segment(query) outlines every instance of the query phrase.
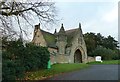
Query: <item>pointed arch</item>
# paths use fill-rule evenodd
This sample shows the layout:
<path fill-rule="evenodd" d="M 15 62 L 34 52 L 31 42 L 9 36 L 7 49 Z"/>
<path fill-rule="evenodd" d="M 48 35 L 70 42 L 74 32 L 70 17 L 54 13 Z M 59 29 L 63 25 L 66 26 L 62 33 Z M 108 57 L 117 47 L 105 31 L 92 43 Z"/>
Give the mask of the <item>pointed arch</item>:
<path fill-rule="evenodd" d="M 74 54 L 74 63 L 82 63 L 82 54 L 80 50 L 78 49 L 77 49 Z"/>

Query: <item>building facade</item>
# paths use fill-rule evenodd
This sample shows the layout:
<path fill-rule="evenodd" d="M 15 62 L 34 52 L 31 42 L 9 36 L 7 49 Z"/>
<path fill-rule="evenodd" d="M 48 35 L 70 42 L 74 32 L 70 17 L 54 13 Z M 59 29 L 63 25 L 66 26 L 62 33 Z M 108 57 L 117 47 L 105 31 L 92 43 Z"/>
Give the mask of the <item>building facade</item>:
<path fill-rule="evenodd" d="M 79 27 L 75 29 L 66 30 L 66 32 L 62 23 L 60 30 L 58 31 L 60 32 L 56 32 L 56 28 L 54 34 L 50 33 L 45 31 L 40 28 L 40 23 L 39 25 L 35 25 L 35 27 L 33 37 L 32 43 L 36 44 L 35 45 L 48 47 L 48 49 L 50 53 L 50 58 L 51 64 L 58 63 L 86 63 L 87 61 L 87 51 L 85 42 L 83 36 L 80 22 L 79 25 Z"/>

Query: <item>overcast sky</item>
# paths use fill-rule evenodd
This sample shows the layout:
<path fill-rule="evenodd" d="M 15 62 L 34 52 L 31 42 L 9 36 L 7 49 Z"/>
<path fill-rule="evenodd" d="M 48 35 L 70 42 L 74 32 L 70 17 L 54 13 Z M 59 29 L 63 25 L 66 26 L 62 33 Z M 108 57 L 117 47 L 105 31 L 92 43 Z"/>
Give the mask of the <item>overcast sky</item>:
<path fill-rule="evenodd" d="M 78 25 L 80 22 L 82 27 L 83 33 L 92 32 L 96 33 L 100 33 L 104 36 L 106 36 L 110 35 L 116 39 L 117 41 L 118 39 L 118 0 L 100 0 L 102 1 L 96 0 L 73 0 L 75 1 L 71 0 L 53 0 L 56 2 L 56 6 L 58 11 L 57 14 L 58 12 L 58 17 L 59 21 L 56 26 L 55 24 L 52 29 L 48 29 L 41 27 L 45 30 L 53 33 L 55 28 L 56 28 L 58 32 L 61 26 L 61 23 L 63 23 L 65 30 L 76 28 L 78 28 Z M 36 23 L 37 25 L 37 22 Z"/>
<path fill-rule="evenodd" d="M 83 33 L 90 32 L 100 33 L 104 35 L 105 36 L 111 35 L 112 36 L 116 38 L 117 40 L 118 36 L 118 2 L 94 2 L 90 1 L 92 2 L 56 2 L 56 6 L 58 9 L 58 16 L 60 20 L 60 23 L 63 23 L 65 28 L 66 29 L 70 29 L 78 27 L 78 23 L 80 22 L 82 26 Z M 59 32 L 60 25 L 62 24 L 58 24 L 58 27 L 56 27 Z"/>

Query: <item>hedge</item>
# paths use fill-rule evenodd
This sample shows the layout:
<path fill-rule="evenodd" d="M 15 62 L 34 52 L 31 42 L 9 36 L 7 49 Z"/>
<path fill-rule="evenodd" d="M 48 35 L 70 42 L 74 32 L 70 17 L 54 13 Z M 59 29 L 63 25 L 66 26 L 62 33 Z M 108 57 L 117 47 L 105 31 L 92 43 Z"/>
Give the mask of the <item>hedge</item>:
<path fill-rule="evenodd" d="M 25 45 L 24 47 L 22 42 L 18 40 L 19 41 L 7 41 L 6 40 L 7 44 L 5 44 L 5 48 L 2 53 L 2 66 L 3 64 L 2 69 L 3 69 L 2 78 L 4 80 L 13 80 L 20 79 L 24 77 L 25 72 L 32 71 L 34 70 L 47 68 L 47 64 L 50 57 L 50 54 L 47 48 L 47 47 L 36 46 L 30 43 Z"/>

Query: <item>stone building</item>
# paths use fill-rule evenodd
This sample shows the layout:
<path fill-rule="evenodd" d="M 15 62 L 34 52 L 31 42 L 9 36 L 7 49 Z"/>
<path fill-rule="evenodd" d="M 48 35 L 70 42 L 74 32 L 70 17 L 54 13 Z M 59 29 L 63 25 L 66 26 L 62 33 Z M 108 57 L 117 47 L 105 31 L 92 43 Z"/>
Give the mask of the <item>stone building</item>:
<path fill-rule="evenodd" d="M 87 53 L 86 46 L 83 36 L 80 22 L 79 25 L 79 27 L 75 29 L 66 30 L 66 32 L 62 23 L 60 30 L 58 31 L 60 32 L 56 32 L 56 28 L 54 34 L 50 33 L 45 31 L 40 28 L 40 23 L 39 25 L 35 25 L 34 33 L 32 43 L 36 44 L 35 45 L 48 47 L 48 49 L 50 53 L 50 59 L 52 64 L 57 63 L 86 63 L 87 61 Z"/>

